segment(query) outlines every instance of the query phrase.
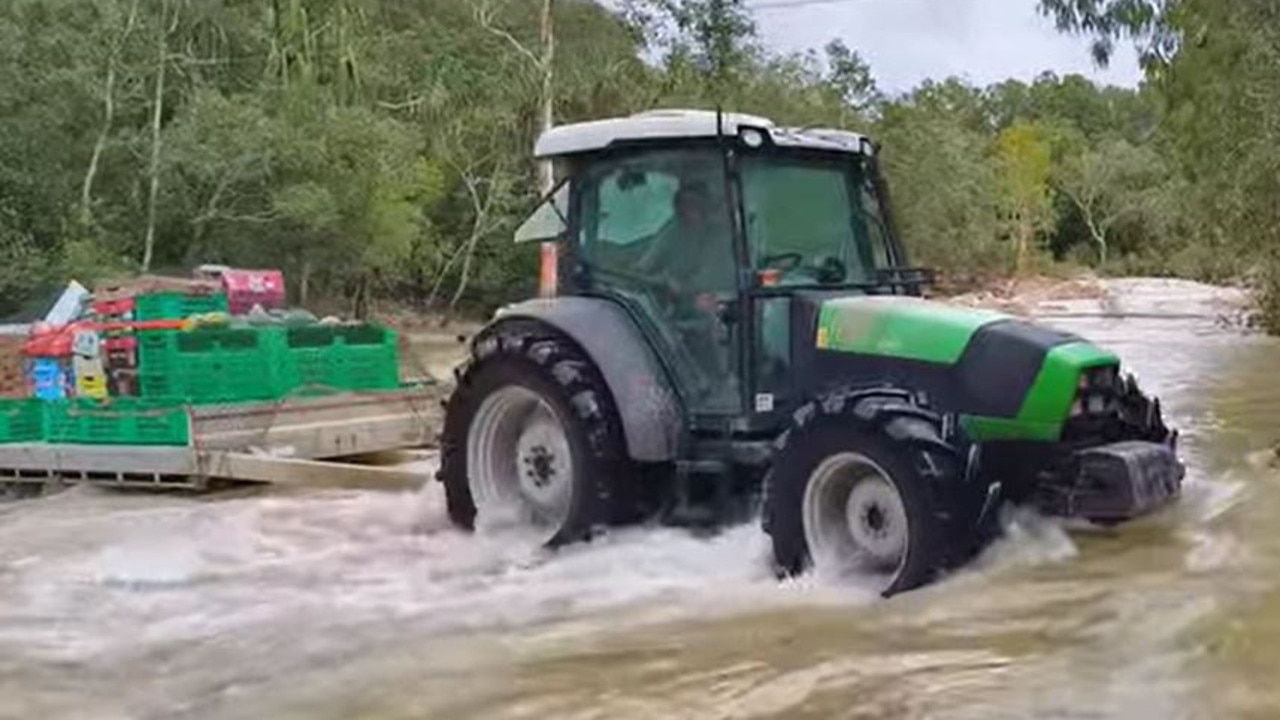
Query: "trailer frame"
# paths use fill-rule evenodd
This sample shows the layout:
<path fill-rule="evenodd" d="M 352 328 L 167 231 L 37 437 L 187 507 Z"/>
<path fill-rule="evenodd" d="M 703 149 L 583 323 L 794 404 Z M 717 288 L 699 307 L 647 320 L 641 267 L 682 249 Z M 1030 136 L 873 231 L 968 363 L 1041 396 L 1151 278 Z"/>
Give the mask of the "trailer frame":
<path fill-rule="evenodd" d="M 423 386 L 388 392 L 348 392 L 233 405 L 188 407 L 191 441 L 185 446 L 82 445 L 32 442 L 0 445 L 0 486 L 59 486 L 83 484 L 124 489 L 202 491 L 224 483 L 265 483 L 301 486 L 363 486 L 396 487 L 419 485 L 427 478 L 408 478 L 403 471 L 343 460 L 392 451 L 429 450 L 435 442 L 441 415 L 439 387 Z"/>

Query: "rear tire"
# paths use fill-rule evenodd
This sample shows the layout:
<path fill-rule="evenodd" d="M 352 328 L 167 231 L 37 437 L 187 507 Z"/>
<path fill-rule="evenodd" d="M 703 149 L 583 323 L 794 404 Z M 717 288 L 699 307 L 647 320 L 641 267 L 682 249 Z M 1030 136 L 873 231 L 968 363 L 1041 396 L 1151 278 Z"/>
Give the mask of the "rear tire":
<path fill-rule="evenodd" d="M 472 359 L 457 373 L 457 387 L 446 406 L 439 479 L 444 483 L 450 520 L 463 529 L 475 530 L 478 519 L 482 524 L 538 530 L 540 541 L 552 547 L 591 538 L 597 528 L 613 523 L 625 514 L 620 498 L 635 484 L 634 468 L 627 456 L 621 422 L 610 392 L 589 358 L 567 338 L 537 323 L 507 322 L 488 329 L 474 342 Z"/>
<path fill-rule="evenodd" d="M 986 500 L 986 486 L 966 481 L 964 457 L 948 439 L 942 418 L 926 409 L 909 393 L 891 390 L 861 391 L 843 390 L 801 407 L 791 429 L 780 439 L 778 453 L 766 483 L 764 518 L 778 568 L 783 575 L 797 575 L 812 570 L 846 579 L 869 581 L 873 590 L 885 597 L 919 588 L 971 558 L 990 537 L 976 526 Z"/>

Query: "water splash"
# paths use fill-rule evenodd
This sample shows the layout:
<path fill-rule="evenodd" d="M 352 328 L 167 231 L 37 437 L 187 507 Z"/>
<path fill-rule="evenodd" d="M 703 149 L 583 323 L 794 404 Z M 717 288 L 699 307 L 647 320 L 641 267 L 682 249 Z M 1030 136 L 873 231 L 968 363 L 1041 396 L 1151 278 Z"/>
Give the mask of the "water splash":
<path fill-rule="evenodd" d="M 811 576 L 780 581 L 773 575 L 768 541 L 755 522 L 705 537 L 670 528 L 632 528 L 552 553 L 498 536 L 461 533 L 449 522 L 440 485 L 431 481 L 419 493 L 301 492 L 207 502 L 80 492 L 24 504 L 0 515 L 0 669 L 7 658 L 20 658 L 27 686 L 46 686 L 87 708 L 112 688 L 120 672 L 131 673 L 131 691 L 193 704 L 237 686 L 244 697 L 288 693 L 294 677 L 311 671 L 326 678 L 341 672 L 356 688 L 379 657 L 368 649 L 408 641 L 429 651 L 447 643 L 506 642 L 512 631 L 553 633 L 572 624 L 582 632 L 562 645 L 656 622 L 701 622 L 776 610 L 804 618 L 816 607 L 834 607 L 841 618 L 890 618 L 907 638 L 922 630 L 893 609 L 943 596 L 959 621 L 973 618 L 989 598 L 1011 595 L 1004 610 L 987 619 L 993 638 L 1011 631 L 1010 606 L 1024 615 L 1019 622 L 1051 625 L 1062 606 L 1052 605 L 1077 582 L 1069 563 L 1092 561 L 1081 556 L 1074 528 L 1026 510 L 1007 511 L 1002 518 L 1005 534 L 974 565 L 933 593 L 885 606 L 857 588 Z M 1228 572 L 1254 539 L 1213 526 L 1231 520 L 1252 490 L 1243 478 L 1207 472 L 1199 440 L 1222 430 L 1222 421 L 1199 397 L 1235 338 L 1191 332 L 1197 342 L 1189 348 L 1183 321 L 1066 319 L 1054 323 L 1113 344 L 1150 389 L 1167 397 L 1171 419 L 1188 431 L 1192 471 L 1182 509 L 1160 522 L 1182 527 L 1170 535 L 1186 544 L 1174 560 L 1193 575 Z M 1036 595 L 1020 585 L 1024 569 L 1066 564 Z M 1090 587 L 1070 597 L 1081 605 L 1112 590 Z M 486 668 L 498 676 L 511 660 L 499 650 Z M 75 684 L 64 683 L 66 662 L 79 668 Z M 420 461 L 408 469 L 430 478 L 433 466 Z M 0 694 L 26 692 L 0 679 Z M 895 639 L 874 650 L 892 658 Z M 775 658 L 772 647 L 755 648 L 761 658 Z M 221 716 L 251 716 L 228 705 Z M 1063 673 L 1044 673 L 1056 687 Z M 1142 310 L 1159 304 L 1144 296 Z M 1184 599 L 1171 592 L 1170 608 Z M 153 710 L 173 707 L 157 700 Z"/>

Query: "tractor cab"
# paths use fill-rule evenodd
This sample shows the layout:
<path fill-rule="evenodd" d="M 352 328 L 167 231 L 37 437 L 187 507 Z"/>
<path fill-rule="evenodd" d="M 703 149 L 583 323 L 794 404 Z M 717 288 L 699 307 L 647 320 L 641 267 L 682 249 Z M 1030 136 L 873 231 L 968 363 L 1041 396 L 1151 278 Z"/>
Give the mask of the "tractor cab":
<path fill-rule="evenodd" d="M 812 337 L 793 338 L 793 301 L 797 294 L 917 294 L 923 274 L 904 271 L 905 256 L 893 233 L 873 144 L 862 136 L 842 131 L 782 129 L 762 117 L 699 111 L 668 111 L 556 128 L 540 138 L 535 155 L 555 161 L 560 184 L 517 233 L 517 241 L 554 241 L 558 246 L 556 272 L 559 296 L 604 296 L 622 305 L 668 363 L 680 396 L 695 423 L 718 428 L 728 422 L 737 432 L 770 422 L 791 396 L 792 342 L 812 343 Z"/>

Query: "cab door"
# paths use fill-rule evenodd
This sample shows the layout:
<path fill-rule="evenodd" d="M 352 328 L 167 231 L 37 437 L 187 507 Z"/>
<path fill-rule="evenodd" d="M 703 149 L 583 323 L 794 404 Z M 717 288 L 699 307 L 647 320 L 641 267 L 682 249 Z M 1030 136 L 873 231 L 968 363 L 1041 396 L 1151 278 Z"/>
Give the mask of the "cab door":
<path fill-rule="evenodd" d="M 687 408 L 693 415 L 737 415 L 742 411 L 739 327 L 725 321 L 724 309 L 737 303 L 740 294 L 730 206 L 727 198 L 722 155 L 715 147 L 637 150 L 611 154 L 591 162 L 579 176 L 574 193 L 577 255 L 587 292 L 611 296 L 626 306 L 670 369 Z"/>

